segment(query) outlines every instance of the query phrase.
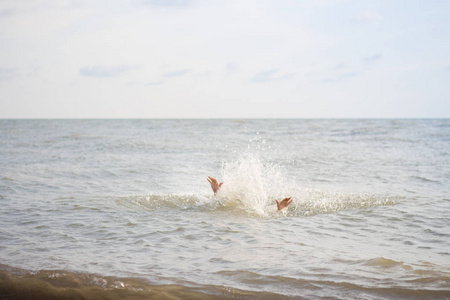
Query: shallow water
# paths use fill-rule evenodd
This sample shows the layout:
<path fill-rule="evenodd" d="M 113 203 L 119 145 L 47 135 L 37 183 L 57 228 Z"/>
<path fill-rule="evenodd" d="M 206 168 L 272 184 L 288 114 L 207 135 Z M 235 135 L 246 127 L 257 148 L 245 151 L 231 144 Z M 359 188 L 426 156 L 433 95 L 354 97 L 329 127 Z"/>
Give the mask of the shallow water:
<path fill-rule="evenodd" d="M 11 288 L 15 280 L 26 287 L 32 286 L 29 277 L 39 282 L 33 292 L 46 290 L 49 282 L 57 290 L 59 284 L 51 281 L 62 276 L 78 293 L 93 287 L 115 299 L 117 292 L 158 291 L 167 297 L 207 297 L 349 299 L 450 298 L 450 192 L 450 120 L 1 120 L 0 125 L 0 214 L 0 255 L 3 273 L 3 295 L 20 295 Z M 274 200 L 292 196 L 294 200 L 286 214 L 275 213 Z M 225 182 L 218 196 L 214 197 L 206 180 L 208 174 Z M 157 294 L 128 295 L 120 297 L 149 297 Z"/>

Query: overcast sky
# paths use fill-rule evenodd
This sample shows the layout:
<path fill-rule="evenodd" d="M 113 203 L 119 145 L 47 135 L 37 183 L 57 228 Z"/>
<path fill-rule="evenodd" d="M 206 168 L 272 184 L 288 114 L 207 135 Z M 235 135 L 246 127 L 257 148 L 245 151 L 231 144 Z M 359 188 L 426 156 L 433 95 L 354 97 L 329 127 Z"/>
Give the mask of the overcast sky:
<path fill-rule="evenodd" d="M 450 118 L 450 1 L 380 0 L 131 0 L 116 1 L 73 0 L 0 0 L 0 118 L 422 118 Z"/>

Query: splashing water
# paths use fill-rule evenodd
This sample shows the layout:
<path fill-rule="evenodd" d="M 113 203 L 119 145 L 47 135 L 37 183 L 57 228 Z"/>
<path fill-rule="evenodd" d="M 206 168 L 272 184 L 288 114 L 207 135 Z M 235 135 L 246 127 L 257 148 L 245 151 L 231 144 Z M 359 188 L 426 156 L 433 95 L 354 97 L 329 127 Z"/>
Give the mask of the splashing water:
<path fill-rule="evenodd" d="M 292 179 L 288 178 L 284 175 L 282 166 L 267 162 L 256 152 L 249 152 L 240 156 L 235 160 L 223 163 L 222 170 L 223 185 L 218 194 L 214 197 L 197 194 L 167 194 L 163 195 L 155 194 L 123 197 L 116 202 L 127 207 L 138 207 L 145 210 L 152 211 L 162 209 L 191 209 L 214 212 L 223 210 L 232 211 L 249 216 L 269 217 L 274 215 L 276 208 L 275 200 L 281 200 L 290 196 L 294 201 L 283 215 L 294 216 L 308 216 L 354 209 L 364 209 L 378 206 L 393 205 L 404 199 L 397 197 L 388 198 L 369 194 L 347 193 L 302 187 Z"/>
<path fill-rule="evenodd" d="M 224 184 L 219 195 L 224 205 L 242 205 L 248 211 L 252 211 L 261 215 L 265 215 L 272 210 L 276 199 L 287 197 L 286 192 L 287 181 L 282 174 L 279 166 L 272 164 L 264 164 L 258 155 L 254 154 L 244 154 L 235 161 L 228 163 L 224 163 L 223 168 L 223 176 Z"/>
<path fill-rule="evenodd" d="M 362 209 L 370 207 L 395 204 L 398 200 L 390 199 L 368 194 L 360 194 L 336 192 L 329 192 L 299 187 L 298 184 L 284 176 L 281 166 L 263 161 L 258 154 L 250 153 L 246 153 L 234 161 L 223 164 L 223 177 L 224 185 L 219 193 L 219 197 L 222 204 L 226 206 L 240 206 L 250 213 L 255 213 L 261 216 L 266 216 L 271 214 L 276 210 L 275 199 L 280 200 L 287 197 L 293 197 L 294 201 L 289 208 L 289 215 L 297 216 L 300 215 L 313 215 L 351 209 Z"/>

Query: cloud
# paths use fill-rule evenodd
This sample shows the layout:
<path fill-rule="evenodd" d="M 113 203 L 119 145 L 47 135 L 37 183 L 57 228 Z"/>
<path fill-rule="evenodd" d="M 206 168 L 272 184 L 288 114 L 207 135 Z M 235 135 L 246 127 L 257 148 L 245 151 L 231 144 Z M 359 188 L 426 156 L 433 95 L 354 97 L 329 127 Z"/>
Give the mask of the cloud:
<path fill-rule="evenodd" d="M 360 14 L 353 19 L 353 21 L 360 23 L 371 22 L 377 22 L 382 21 L 383 18 L 377 13 L 370 11 L 365 11 L 365 12 Z"/>
<path fill-rule="evenodd" d="M 365 63 L 366 62 L 371 62 L 379 60 L 384 56 L 381 54 L 377 54 L 364 58 Z"/>
<path fill-rule="evenodd" d="M 342 79 L 346 78 L 350 78 L 355 77 L 360 74 L 358 73 L 360 72 L 349 72 L 345 73 L 339 76 L 341 77 L 338 77 Z"/>
<path fill-rule="evenodd" d="M 237 63 L 233 62 L 230 62 L 226 64 L 226 69 L 228 74 L 230 74 L 240 71 L 240 67 Z"/>
<path fill-rule="evenodd" d="M 163 76 L 164 77 L 168 78 L 171 77 L 180 77 L 184 76 L 192 71 L 189 69 L 185 69 L 183 70 L 179 70 L 171 72 L 164 73 Z"/>
<path fill-rule="evenodd" d="M 343 62 L 342 62 L 338 64 L 332 69 L 335 70 L 341 70 L 346 68 L 348 66 Z"/>
<path fill-rule="evenodd" d="M 146 83 L 145 86 L 150 86 L 159 85 L 165 82 L 161 80 L 159 81 L 154 81 Z"/>
<path fill-rule="evenodd" d="M 191 0 L 136 0 L 132 2 L 134 3 L 133 4 L 138 5 L 151 6 L 149 7 L 162 8 L 186 7 L 191 6 L 191 5 L 193 1 Z"/>
<path fill-rule="evenodd" d="M 359 76 L 357 75 L 360 75 L 360 72 L 356 71 L 352 71 L 350 72 L 343 73 L 337 76 L 331 77 L 329 77 L 322 79 L 323 84 L 324 83 L 335 83 L 344 81 L 344 80 Z"/>
<path fill-rule="evenodd" d="M 294 77 L 294 74 L 288 74 L 278 75 L 279 71 L 278 69 L 270 69 L 272 70 L 268 70 L 257 73 L 251 80 L 251 82 L 261 83 L 263 82 L 276 81 L 283 80 Z"/>
<path fill-rule="evenodd" d="M 82 76 L 91 77 L 116 77 L 121 75 L 125 73 L 130 70 L 135 69 L 135 67 L 122 65 L 123 66 L 113 66 L 115 67 L 97 65 L 96 66 L 86 67 L 84 67 L 79 70 L 79 74 Z"/>
<path fill-rule="evenodd" d="M 29 13 L 33 13 L 40 12 L 45 10 L 58 9 L 67 7 L 66 1 L 37 1 L 30 0 L 26 1 L 0 1 L 0 6 L 4 6 L 0 10 L 0 18 L 4 18 L 17 15 Z"/>
<path fill-rule="evenodd" d="M 4 9 L 0 10 L 0 18 L 8 17 L 13 15 L 17 12 L 15 10 L 11 9 Z"/>
<path fill-rule="evenodd" d="M 16 69 L 8 68 L 0 68 L 0 81 L 7 81 L 21 76 L 20 71 L 19 73 Z"/>

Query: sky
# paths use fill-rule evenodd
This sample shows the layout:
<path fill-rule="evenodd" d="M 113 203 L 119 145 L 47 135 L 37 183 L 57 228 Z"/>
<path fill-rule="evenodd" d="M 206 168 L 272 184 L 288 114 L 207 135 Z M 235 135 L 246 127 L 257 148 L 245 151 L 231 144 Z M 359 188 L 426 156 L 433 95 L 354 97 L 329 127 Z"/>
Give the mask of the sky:
<path fill-rule="evenodd" d="M 440 0 L 182 0 L 0 0 L 0 118 L 450 118 L 450 0 Z"/>

